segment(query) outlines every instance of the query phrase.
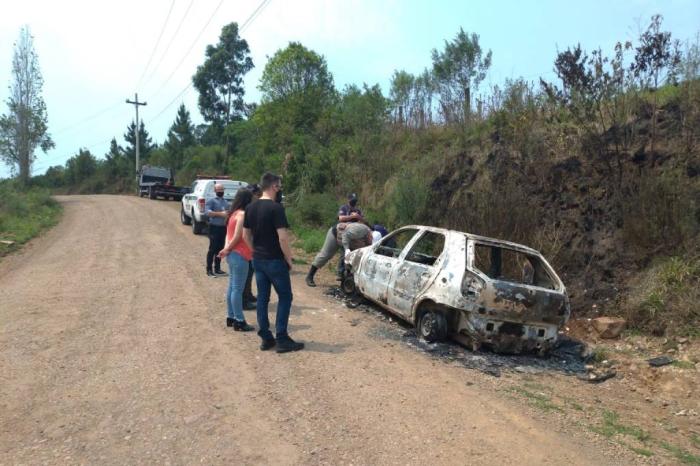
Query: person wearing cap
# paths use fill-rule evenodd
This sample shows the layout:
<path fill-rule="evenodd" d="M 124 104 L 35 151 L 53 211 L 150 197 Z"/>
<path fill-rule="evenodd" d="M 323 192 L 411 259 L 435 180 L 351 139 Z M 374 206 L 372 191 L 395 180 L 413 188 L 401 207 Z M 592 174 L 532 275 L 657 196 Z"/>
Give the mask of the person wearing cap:
<path fill-rule="evenodd" d="M 358 197 L 356 193 L 352 193 L 348 195 L 348 203 L 341 206 L 338 213 L 338 222 L 341 223 L 355 222 L 363 220 L 363 215 L 361 210 L 357 206 L 358 201 Z"/>
<path fill-rule="evenodd" d="M 340 223 L 330 228 L 327 233 L 324 244 L 319 252 L 314 259 L 305 280 L 306 284 L 311 287 L 315 287 L 314 277 L 318 269 L 322 268 L 333 256 L 339 250 L 343 251 L 340 262 L 344 262 L 345 251 L 351 251 L 372 244 L 372 230 L 363 220 L 358 222 Z"/>
<path fill-rule="evenodd" d="M 207 199 L 205 206 L 205 213 L 208 218 L 208 227 L 209 247 L 206 258 L 206 274 L 211 277 L 215 277 L 219 275 L 227 275 L 221 268 L 221 258 L 217 256 L 218 252 L 224 247 L 226 239 L 226 224 L 228 216 L 228 209 L 229 205 L 224 196 L 224 185 L 217 183 L 214 187 L 216 197 Z M 214 266 L 212 271 L 212 265 Z"/>
<path fill-rule="evenodd" d="M 358 197 L 356 193 L 350 193 L 347 198 L 348 202 L 341 206 L 338 212 L 338 225 L 346 223 L 350 223 L 364 221 L 363 212 L 357 207 Z M 342 280 L 345 265 L 344 262 L 345 249 L 341 245 L 340 250 L 339 261 L 337 269 L 337 279 Z"/>

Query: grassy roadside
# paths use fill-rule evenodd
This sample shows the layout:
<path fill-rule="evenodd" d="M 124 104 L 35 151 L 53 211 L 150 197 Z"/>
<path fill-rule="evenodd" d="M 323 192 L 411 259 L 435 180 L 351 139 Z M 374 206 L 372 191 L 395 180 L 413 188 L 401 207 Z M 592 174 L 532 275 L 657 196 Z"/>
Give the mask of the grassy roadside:
<path fill-rule="evenodd" d="M 1 183 L 0 188 L 0 258 L 18 249 L 29 240 L 35 237 L 45 230 L 55 225 L 60 218 L 62 211 L 60 204 L 51 198 L 48 190 L 37 188 L 32 188 L 21 191 L 9 183 Z"/>

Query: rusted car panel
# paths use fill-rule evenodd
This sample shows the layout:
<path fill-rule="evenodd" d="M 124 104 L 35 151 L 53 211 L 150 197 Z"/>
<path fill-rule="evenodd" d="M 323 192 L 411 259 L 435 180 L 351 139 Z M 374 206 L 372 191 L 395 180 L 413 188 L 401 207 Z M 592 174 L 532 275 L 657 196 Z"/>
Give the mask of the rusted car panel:
<path fill-rule="evenodd" d="M 346 260 L 354 278 L 356 289 L 366 297 L 406 320 L 420 327 L 426 312 L 438 313 L 445 322 L 447 333 L 453 338 L 474 348 L 486 345 L 497 351 L 514 353 L 526 351 L 544 352 L 556 342 L 558 331 L 568 320 L 570 313 L 569 301 L 564 285 L 551 267 L 540 253 L 526 246 L 456 231 L 423 226 L 408 226 L 391 233 L 379 243 L 349 253 Z"/>

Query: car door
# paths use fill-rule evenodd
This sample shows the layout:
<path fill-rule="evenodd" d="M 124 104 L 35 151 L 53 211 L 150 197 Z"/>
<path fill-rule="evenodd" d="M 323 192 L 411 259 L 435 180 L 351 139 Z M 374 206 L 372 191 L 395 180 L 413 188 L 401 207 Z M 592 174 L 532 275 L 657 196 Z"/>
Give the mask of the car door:
<path fill-rule="evenodd" d="M 194 205 L 196 199 L 197 181 L 192 183 L 190 192 L 184 195 L 182 199 L 184 211 L 189 215 Z"/>
<path fill-rule="evenodd" d="M 373 300 L 385 304 L 389 303 L 387 293 L 390 279 L 394 270 L 399 265 L 399 258 L 406 247 L 418 232 L 417 228 L 404 228 L 391 233 L 386 237 L 369 253 L 356 277 L 358 286 L 363 294 Z"/>
<path fill-rule="evenodd" d="M 421 233 L 417 240 L 413 241 L 408 252 L 400 257 L 390 279 L 388 293 L 388 306 L 409 320 L 413 306 L 417 298 L 434 279 L 439 270 L 439 264 L 444 252 L 445 244 L 445 237 L 442 233 L 426 230 Z"/>

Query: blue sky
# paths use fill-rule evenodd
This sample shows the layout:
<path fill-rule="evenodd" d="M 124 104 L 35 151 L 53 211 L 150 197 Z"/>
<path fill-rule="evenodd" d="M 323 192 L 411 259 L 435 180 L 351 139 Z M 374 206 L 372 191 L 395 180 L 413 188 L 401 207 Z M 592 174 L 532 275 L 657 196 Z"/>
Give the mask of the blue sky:
<path fill-rule="evenodd" d="M 620 0 L 573 2 L 545 0 L 538 1 L 360 0 L 269 0 L 241 34 L 248 41 L 256 68 L 246 76 L 246 101 L 259 100 L 257 85 L 268 56 L 295 40 L 325 56 L 339 90 L 348 84 L 379 83 L 387 95 L 391 74 L 399 68 L 415 74 L 430 66 L 430 52 L 455 36 L 460 28 L 480 35 L 482 47 L 493 51 L 493 64 L 484 86 L 501 83 L 507 78 L 553 78 L 552 65 L 557 51 L 579 43 L 588 51 L 599 47 L 610 52 L 616 41 L 634 40 L 656 12 L 664 16 L 663 28 L 682 41 L 694 38 L 700 30 L 700 0 Z M 138 90 L 140 99 L 149 103 L 139 111 L 153 140 L 162 143 L 180 102 L 184 102 L 197 124 L 202 121 L 196 106 L 196 92 L 191 87 L 178 97 L 187 86 L 197 66 L 202 63 L 206 45 L 216 43 L 222 26 L 235 20 L 242 26 L 263 0 L 124 0 L 117 2 L 87 0 L 5 0 L 0 18 L 0 113 L 6 113 L 13 45 L 23 24 L 30 25 L 45 82 L 44 95 L 48 110 L 50 130 L 57 148 L 39 156 L 33 173 L 41 174 L 51 165 L 62 165 L 83 146 L 102 158 L 113 136 L 123 145 L 123 133 L 134 116 L 133 107 L 123 102 Z M 9 168 L 0 164 L 0 177 L 9 176 Z"/>

